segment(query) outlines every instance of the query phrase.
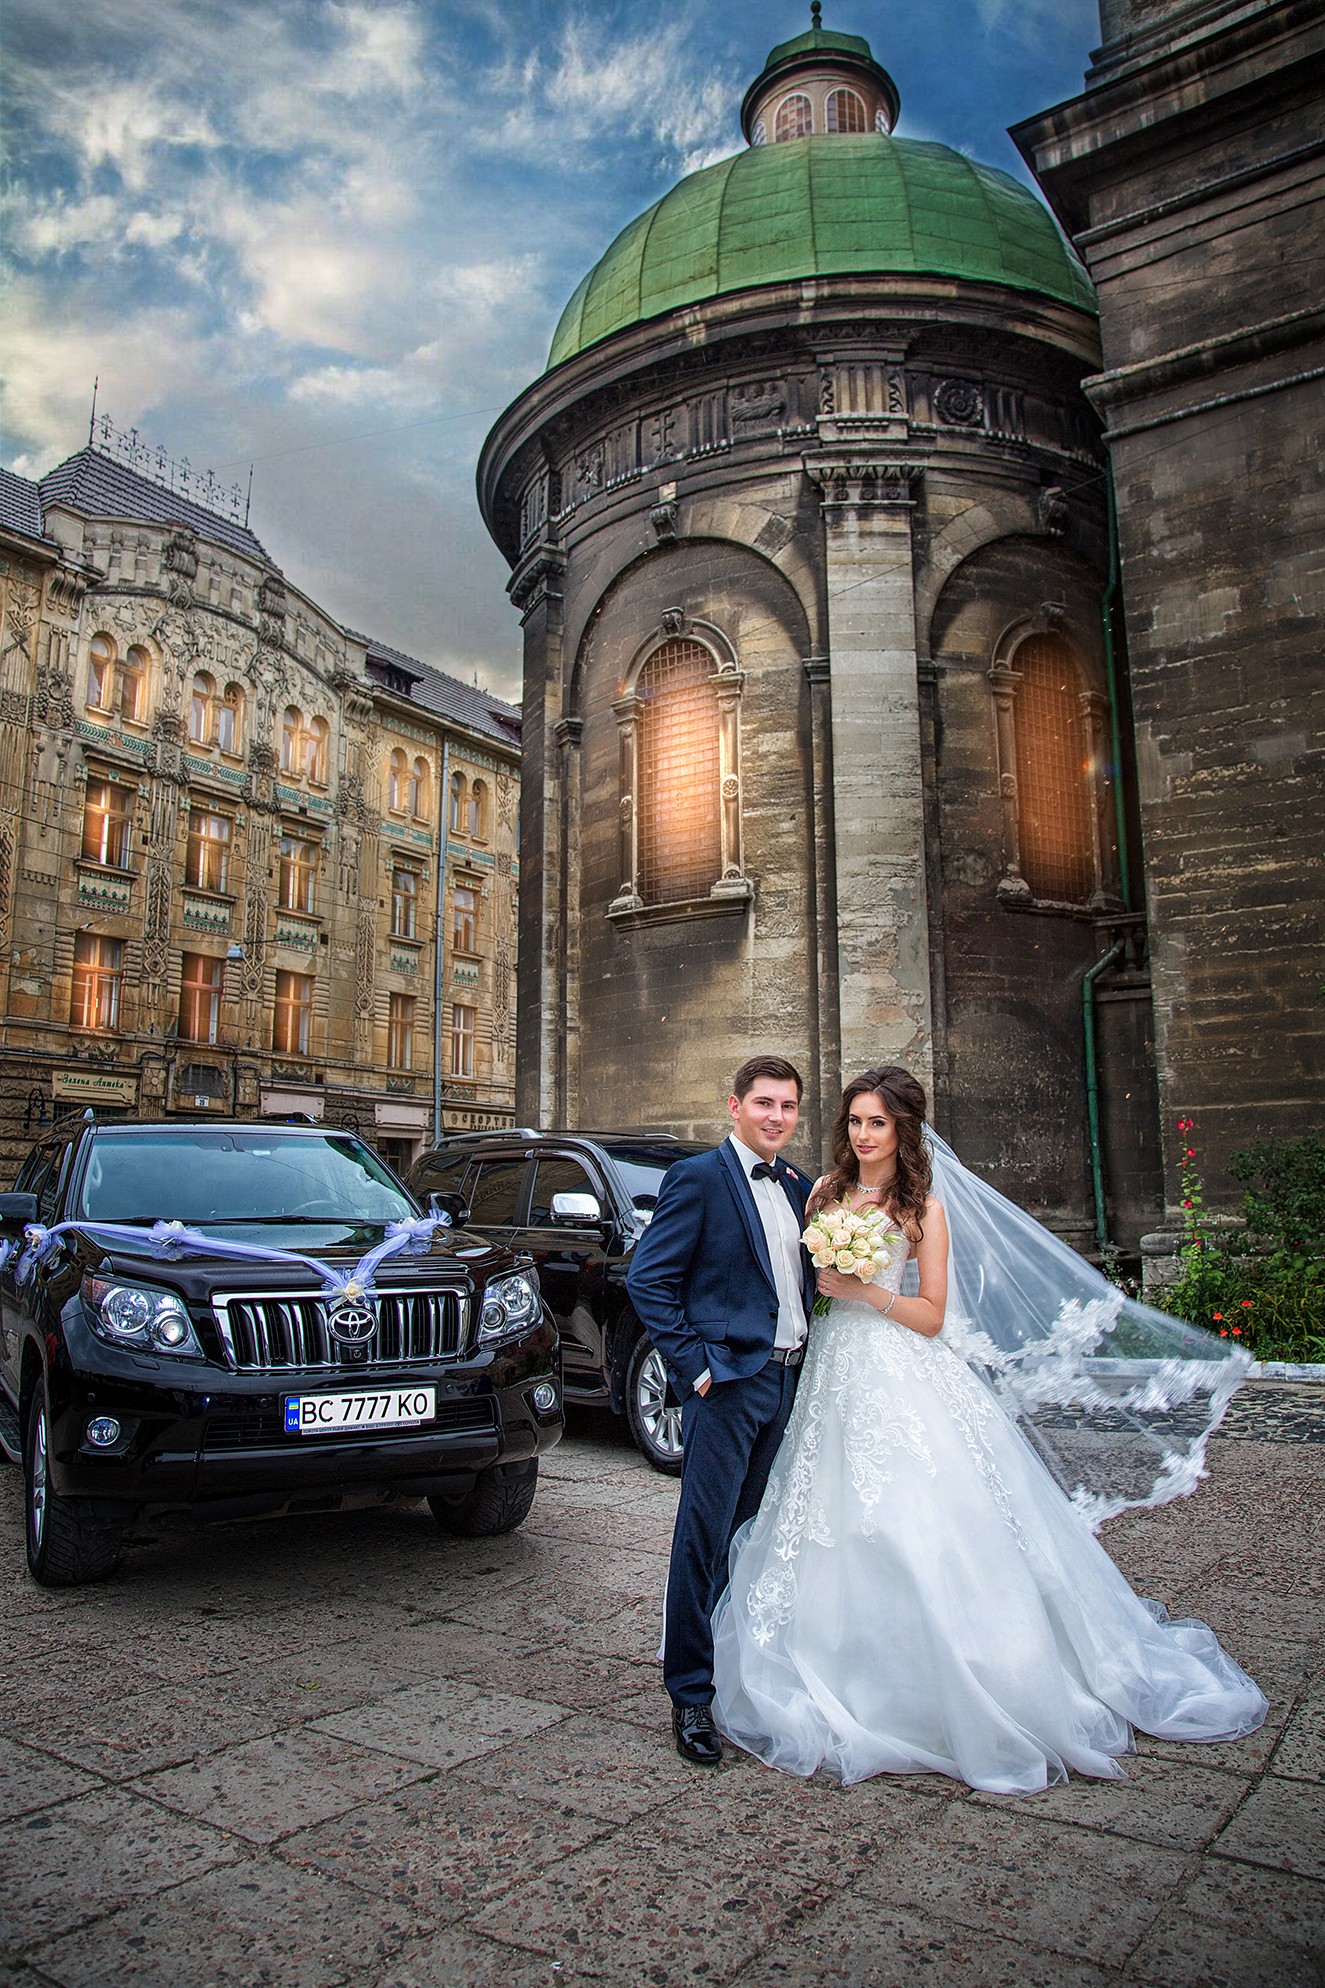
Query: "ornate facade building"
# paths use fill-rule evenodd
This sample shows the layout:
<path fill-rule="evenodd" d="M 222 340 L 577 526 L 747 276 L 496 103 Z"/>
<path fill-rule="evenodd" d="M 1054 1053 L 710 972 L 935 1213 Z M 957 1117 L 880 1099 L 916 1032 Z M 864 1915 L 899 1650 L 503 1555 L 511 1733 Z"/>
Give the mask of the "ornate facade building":
<path fill-rule="evenodd" d="M 941 145 L 893 138 L 899 93 L 863 40 L 815 27 L 773 51 L 742 107 L 748 150 L 685 179 L 617 239 L 570 299 L 546 371 L 497 421 L 479 461 L 480 505 L 512 572 L 526 642 L 518 1116 L 543 1124 L 652 1125 L 706 1137 L 720 1128 L 731 1070 L 755 1048 L 790 1054 L 810 1080 L 803 1149 L 817 1159 L 842 1076 L 883 1061 L 907 1063 L 933 1088 L 938 1121 L 969 1160 L 1083 1246 L 1136 1239 L 1160 1201 L 1145 930 L 1127 800 L 1130 742 L 1125 662 L 1111 636 L 1109 531 L 1099 423 L 1080 385 L 1101 364 L 1095 298 L 1085 270 L 1029 190 Z"/>
<path fill-rule="evenodd" d="M 11 1167 L 44 1122 L 67 1112 L 310 1116 L 356 1128 L 398 1164 L 407 1163 L 435 1131 L 510 1120 L 513 1101 L 519 719 L 516 709 L 340 625 L 297 589 L 212 488 L 172 489 L 172 467 L 105 427 L 91 444 L 36 483 L 0 472 L 0 1164 Z"/>

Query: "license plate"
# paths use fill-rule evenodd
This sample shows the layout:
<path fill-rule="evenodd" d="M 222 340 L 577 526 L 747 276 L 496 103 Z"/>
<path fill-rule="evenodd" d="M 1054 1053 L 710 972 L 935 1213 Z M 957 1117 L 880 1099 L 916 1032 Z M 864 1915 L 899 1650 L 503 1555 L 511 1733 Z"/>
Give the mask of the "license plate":
<path fill-rule="evenodd" d="M 323 1435 L 348 1429 L 418 1425 L 435 1418 L 436 1389 L 430 1386 L 284 1397 L 285 1433 L 308 1435 Z"/>

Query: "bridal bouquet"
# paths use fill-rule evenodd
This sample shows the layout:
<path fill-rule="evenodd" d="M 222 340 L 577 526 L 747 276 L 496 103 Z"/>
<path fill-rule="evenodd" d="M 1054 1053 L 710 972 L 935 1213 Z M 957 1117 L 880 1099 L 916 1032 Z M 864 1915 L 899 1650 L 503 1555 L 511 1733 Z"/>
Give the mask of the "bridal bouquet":
<path fill-rule="evenodd" d="M 856 1211 L 841 1203 L 822 1209 L 806 1226 L 801 1239 L 817 1270 L 834 1270 L 869 1282 L 902 1236 L 883 1209 L 869 1208 Z M 821 1296 L 813 1305 L 816 1316 L 828 1311 L 828 1300 Z"/>

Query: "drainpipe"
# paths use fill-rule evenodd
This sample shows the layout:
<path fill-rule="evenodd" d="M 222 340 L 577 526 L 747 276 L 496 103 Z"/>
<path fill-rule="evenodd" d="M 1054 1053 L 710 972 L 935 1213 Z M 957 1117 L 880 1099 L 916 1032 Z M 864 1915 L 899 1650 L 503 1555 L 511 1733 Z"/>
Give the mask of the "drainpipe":
<path fill-rule="evenodd" d="M 1120 561 L 1114 481 L 1111 463 L 1105 472 L 1109 558 L 1108 580 L 1101 604 L 1101 612 L 1107 699 L 1109 712 L 1113 792 L 1121 894 L 1124 910 L 1130 913 L 1133 909 L 1130 856 L 1123 777 L 1121 732 L 1114 629 L 1120 590 Z"/>
<path fill-rule="evenodd" d="M 435 882 L 433 1075 L 432 1143 L 436 1145 L 442 1139 L 442 1014 L 444 979 L 443 945 L 445 906 L 445 884 L 449 830 L 450 795 L 449 768 L 450 745 L 449 736 L 444 734 L 439 803 L 439 843 Z"/>
<path fill-rule="evenodd" d="M 1125 941 L 1120 938 L 1085 972 L 1082 982 L 1083 1030 L 1085 1048 L 1087 1113 L 1090 1163 L 1097 1247 L 1103 1257 L 1109 1249 L 1100 1125 L 1099 1076 L 1096 1044 L 1095 983 L 1125 952 Z"/>

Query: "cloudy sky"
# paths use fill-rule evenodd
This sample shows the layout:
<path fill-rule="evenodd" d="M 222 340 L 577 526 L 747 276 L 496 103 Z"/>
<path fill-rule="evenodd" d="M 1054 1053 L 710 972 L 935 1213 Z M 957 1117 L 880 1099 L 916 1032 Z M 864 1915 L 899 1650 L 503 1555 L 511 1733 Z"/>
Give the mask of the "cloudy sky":
<path fill-rule="evenodd" d="M 683 174 L 739 149 L 738 102 L 771 46 L 810 24 L 798 0 L 363 0 L 7 0 L 3 457 L 6 466 L 37 476 L 85 442 L 92 382 L 99 375 L 101 412 L 228 483 L 254 469 L 252 526 L 287 574 L 337 617 L 450 671 L 517 695 L 519 627 L 503 593 L 507 569 L 485 535 L 472 495 L 476 453 L 496 414 L 541 370 L 561 305 L 616 232 Z M 826 25 L 866 35 L 902 91 L 901 135 L 938 140 L 1025 177 L 1005 126 L 1076 93 L 1099 30 L 1095 0 L 826 0 Z"/>

